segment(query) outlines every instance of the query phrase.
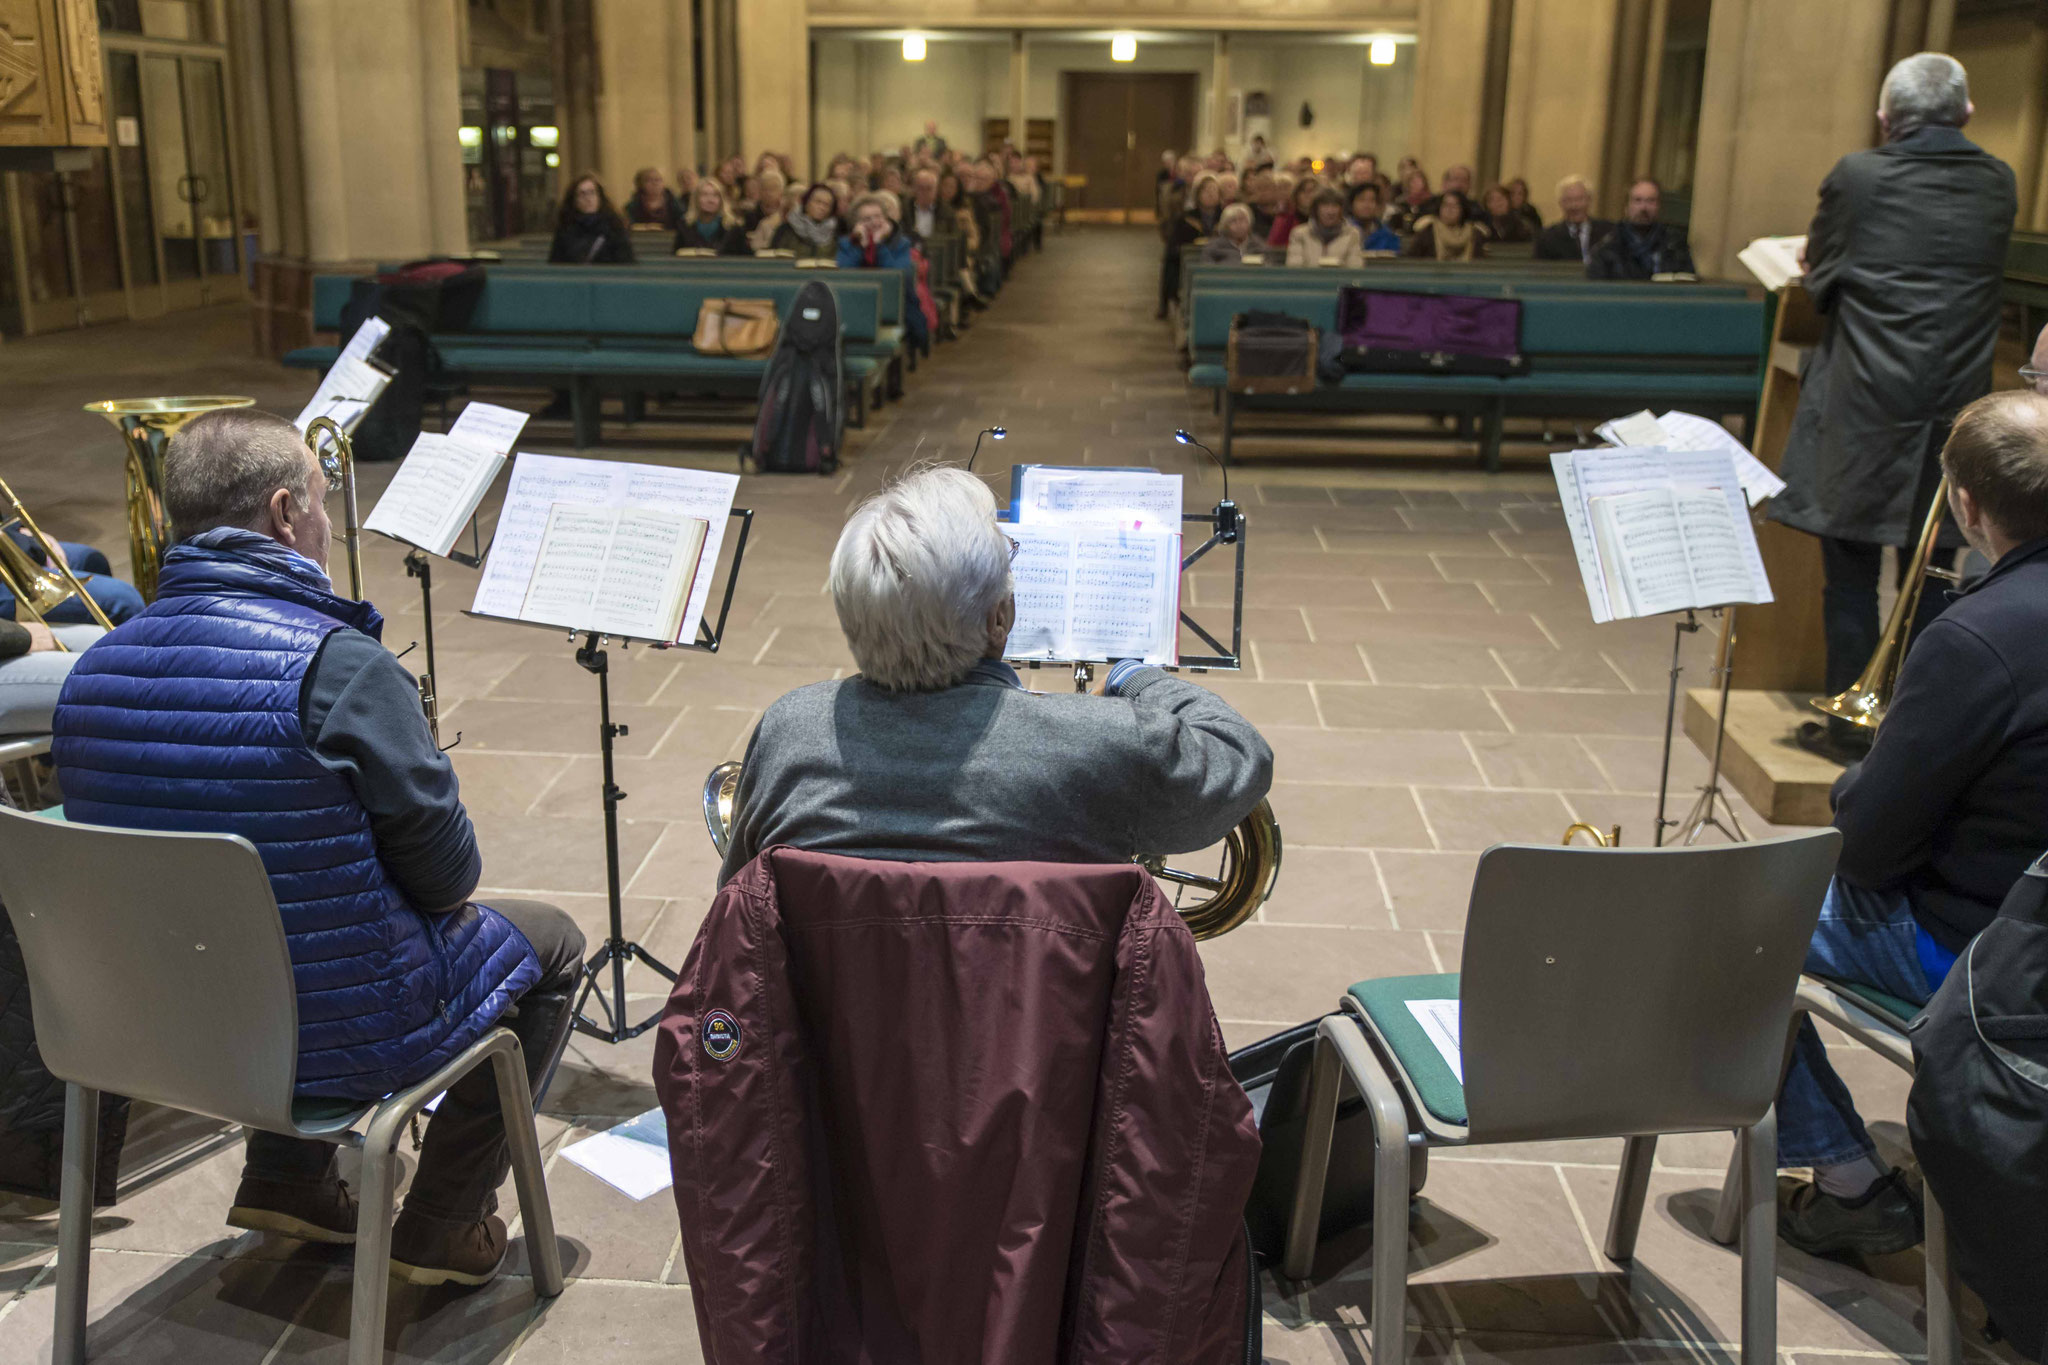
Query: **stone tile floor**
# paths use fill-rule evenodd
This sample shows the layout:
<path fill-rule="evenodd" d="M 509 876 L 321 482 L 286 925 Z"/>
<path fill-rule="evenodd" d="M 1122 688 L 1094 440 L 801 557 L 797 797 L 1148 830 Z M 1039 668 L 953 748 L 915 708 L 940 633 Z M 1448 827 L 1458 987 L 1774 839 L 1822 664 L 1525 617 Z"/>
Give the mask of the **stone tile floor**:
<path fill-rule="evenodd" d="M 1439 432 L 1422 426 L 1397 458 L 1368 463 L 1315 457 L 1313 441 L 1233 469 L 1229 486 L 1250 517 L 1244 672 L 1206 679 L 1265 730 L 1280 760 L 1273 803 L 1289 844 L 1279 891 L 1253 924 L 1203 949 L 1214 1002 L 1233 1046 L 1315 1015 L 1356 978 L 1457 968 L 1469 878 L 1480 850 L 1497 840 L 1553 841 L 1572 820 L 1622 824 L 1629 843 L 1652 832 L 1671 635 L 1665 624 L 1590 625 L 1548 478 L 1532 465 L 1489 478 L 1443 455 Z M 621 744 L 626 931 L 678 964 L 710 899 L 715 862 L 697 808 L 705 771 L 741 749 L 759 711 L 784 690 L 852 667 L 823 592 L 828 553 L 848 507 L 892 472 L 920 460 L 965 457 L 981 427 L 1002 422 L 1010 439 L 983 445 L 981 468 L 999 478 L 1009 460 L 1155 465 L 1187 476 L 1191 508 L 1223 491 L 1216 466 L 1169 439 L 1177 426 L 1214 438 L 1208 403 L 1182 386 L 1168 333 L 1148 316 L 1157 247 L 1142 230 L 1079 229 L 1049 239 L 990 312 L 910 379 L 908 401 L 881 413 L 835 478 L 746 479 L 740 499 L 759 513 L 725 648 L 718 656 L 613 651 L 615 702 L 631 733 Z M 1423 1356 L 1527 1362 L 1729 1358 L 1738 1328 L 1735 1256 L 1702 1236 L 1731 1144 L 1724 1134 L 1667 1140 L 1632 1273 L 1598 1251 L 1619 1143 L 1585 1142 L 1437 1155 L 1417 1210 L 1409 1331 Z M 597 939 L 605 919 L 594 687 L 561 637 L 462 618 L 474 573 L 442 566 L 436 623 L 442 719 L 486 853 L 485 891 L 556 900 Z M 348 1257 L 232 1232 L 222 1225 L 239 1158 L 225 1151 L 100 1214 L 94 1240 L 91 1349 L 96 1360 L 250 1362 L 340 1359 L 345 1351 Z M 241 392 L 289 415 L 313 381 L 251 356 L 245 312 L 227 309 L 7 344 L 0 351 L 0 468 L 50 530 L 124 554 L 119 441 L 81 402 L 148 393 Z M 522 1272 L 478 1293 L 397 1292 L 389 1341 L 394 1360 L 631 1362 L 698 1359 L 672 1204 L 661 1196 L 637 1205 L 564 1161 L 551 1160 L 549 1181 L 574 1280 L 561 1300 L 538 1310 Z M 1796 1365 L 1925 1354 L 1917 1253 L 1852 1267 L 1781 1251 L 1781 1354 Z M 1369 1245 L 1356 1234 L 1327 1245 L 1309 1286 L 1267 1283 L 1266 1359 L 1291 1365 L 1368 1359 Z M 547 1151 L 652 1106 L 649 1040 L 618 1046 L 573 1042 L 542 1116 Z M 51 1210 L 0 1202 L 0 1362 L 47 1360 L 53 1291 Z M 741 433 L 660 422 L 607 429 L 603 456 L 726 467 Z M 393 543 L 365 544 L 369 593 L 389 615 L 385 641 L 400 650 L 421 635 L 420 603 Z M 1904 1084 L 1890 1068 L 1838 1039 L 1842 1067 L 1886 1143 L 1901 1145 Z M 1205 619 L 1229 605 L 1227 573 L 1196 572 L 1190 598 Z M 1674 804 L 1682 813 L 1706 764 L 1682 738 L 1674 760 Z M 565 426 L 535 424 L 523 448 L 568 452 Z M 664 995 L 652 974 L 633 975 L 634 1008 L 651 1012 Z M 1686 644 L 1690 681 L 1705 682 L 1705 632 Z M 390 467 L 364 467 L 363 507 L 372 506 Z"/>

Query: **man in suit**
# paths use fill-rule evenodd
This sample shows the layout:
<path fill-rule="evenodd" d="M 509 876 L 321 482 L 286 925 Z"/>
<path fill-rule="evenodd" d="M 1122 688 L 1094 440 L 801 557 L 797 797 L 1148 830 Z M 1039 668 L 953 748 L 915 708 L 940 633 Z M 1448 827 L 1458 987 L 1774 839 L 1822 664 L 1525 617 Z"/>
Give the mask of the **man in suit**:
<path fill-rule="evenodd" d="M 1589 184 L 1580 176 L 1574 174 L 1563 177 L 1556 189 L 1562 219 L 1537 233 L 1533 250 L 1535 259 L 1588 262 L 1596 245 L 1614 229 L 1613 221 L 1589 217 L 1593 197 Z"/>
<path fill-rule="evenodd" d="M 1973 112 L 1963 66 L 1945 54 L 1921 53 L 1897 63 L 1884 81 L 1877 116 L 1884 143 L 1843 157 L 1825 179 L 1805 247 L 1805 288 L 1826 325 L 1803 368 L 1800 399 L 1780 467 L 1789 487 L 1769 504 L 1773 520 L 1820 537 L 1824 575 L 1825 693 L 1841 692 L 1859 676 L 1880 641 L 1879 580 L 1882 548 L 1914 545 L 1930 509 L 1940 474 L 1938 456 L 1957 411 L 1990 390 L 2005 258 L 2017 204 L 2013 170 L 1966 139 L 1960 131 Z M 1799 733 L 1802 745 L 1846 763 L 1868 746 L 1867 734 L 1843 722 L 1810 723 Z M 1943 609 L 1943 593 L 1923 593 L 1920 625 Z"/>
<path fill-rule="evenodd" d="M 1649 279 L 1660 274 L 1693 272 L 1694 264 L 1682 230 L 1660 222 L 1661 186 L 1657 180 L 1645 176 L 1632 183 L 1624 220 L 1596 242 L 1586 260 L 1588 279 Z"/>

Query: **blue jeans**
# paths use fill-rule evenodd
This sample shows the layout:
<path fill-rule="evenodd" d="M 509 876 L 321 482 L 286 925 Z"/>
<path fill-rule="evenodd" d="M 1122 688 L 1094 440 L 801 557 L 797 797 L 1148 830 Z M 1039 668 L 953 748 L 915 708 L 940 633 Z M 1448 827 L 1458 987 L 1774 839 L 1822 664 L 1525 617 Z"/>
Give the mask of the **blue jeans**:
<path fill-rule="evenodd" d="M 1832 979 L 1862 983 L 1922 1006 L 1938 985 L 1923 962 L 1920 932 L 1903 891 L 1870 891 L 1836 880 L 1830 883 L 1805 964 L 1806 972 Z M 1839 1164 L 1875 1154 L 1876 1148 L 1857 1113 L 1849 1091 L 1828 1061 L 1825 1047 L 1811 1019 L 1803 1017 L 1777 1102 L 1779 1166 L 1792 1167 Z"/>
<path fill-rule="evenodd" d="M 60 541 L 60 546 L 73 571 L 111 621 L 118 626 L 141 612 L 146 605 L 139 591 L 131 585 L 111 576 L 109 562 L 101 551 L 87 545 Z M 90 624 L 94 621 L 84 603 L 73 596 L 50 611 L 47 619 L 53 624 Z M 0 618 L 16 619 L 17 605 L 14 595 L 4 586 L 0 586 Z M 40 552 L 26 536 L 18 533 L 13 538 L 39 563 L 43 562 Z"/>

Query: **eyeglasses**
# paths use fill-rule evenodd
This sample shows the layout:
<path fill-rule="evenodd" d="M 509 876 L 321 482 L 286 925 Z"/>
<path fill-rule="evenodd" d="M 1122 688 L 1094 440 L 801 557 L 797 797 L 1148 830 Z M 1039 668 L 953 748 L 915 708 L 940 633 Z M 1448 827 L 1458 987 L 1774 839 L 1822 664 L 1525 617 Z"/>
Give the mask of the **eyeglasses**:
<path fill-rule="evenodd" d="M 2048 395 L 2048 370 L 2028 365 L 2019 368 L 2018 375 L 2023 385 L 2043 395 Z"/>
<path fill-rule="evenodd" d="M 1010 562 L 1013 564 L 1021 550 L 1021 542 L 1016 539 L 1005 534 L 1005 538 L 1010 546 Z"/>

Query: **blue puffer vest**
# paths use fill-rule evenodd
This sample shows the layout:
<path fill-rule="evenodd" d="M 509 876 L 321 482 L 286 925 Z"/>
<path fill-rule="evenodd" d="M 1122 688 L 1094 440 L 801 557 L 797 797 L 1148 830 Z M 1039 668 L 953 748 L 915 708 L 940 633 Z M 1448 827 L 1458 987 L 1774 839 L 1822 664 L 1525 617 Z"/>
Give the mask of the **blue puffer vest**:
<path fill-rule="evenodd" d="M 236 833 L 262 853 L 286 930 L 298 994 L 300 1096 L 374 1100 L 429 1074 L 478 1037 L 540 974 L 531 946 L 505 918 L 479 905 L 432 918 L 409 904 L 380 863 L 368 814 L 344 778 L 323 767 L 302 735 L 301 686 L 324 639 L 347 627 L 378 636 L 383 622 L 372 606 L 335 596 L 317 566 L 265 536 L 219 529 L 169 551 L 156 603 L 85 651 L 63 687 L 53 727 L 68 819 L 138 829 Z"/>

